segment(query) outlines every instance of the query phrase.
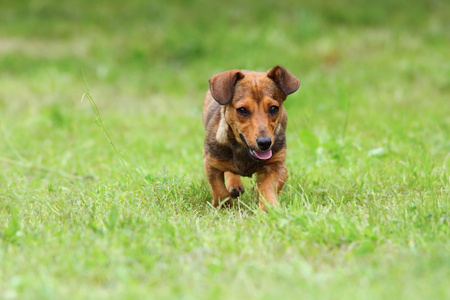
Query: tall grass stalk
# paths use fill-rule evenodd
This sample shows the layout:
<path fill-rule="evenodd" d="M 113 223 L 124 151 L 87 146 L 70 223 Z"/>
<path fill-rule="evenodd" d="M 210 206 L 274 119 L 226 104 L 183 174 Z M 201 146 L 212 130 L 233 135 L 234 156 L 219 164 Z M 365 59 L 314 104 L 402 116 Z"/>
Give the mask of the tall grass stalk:
<path fill-rule="evenodd" d="M 87 98 L 97 118 L 97 123 L 98 125 L 101 129 L 104 135 L 113 149 L 115 153 L 121 162 L 125 169 L 129 178 L 131 179 L 133 183 L 136 183 L 123 157 L 117 149 L 117 148 L 111 138 L 103 123 L 103 121 L 101 115 L 95 102 L 90 92 L 89 85 L 88 85 L 86 77 L 84 73 L 84 70 L 82 70 L 83 77 L 85 85 L 86 86 L 82 86 L 84 92 L 82 96 L 81 101 L 83 101 L 85 97 L 86 98 Z"/>

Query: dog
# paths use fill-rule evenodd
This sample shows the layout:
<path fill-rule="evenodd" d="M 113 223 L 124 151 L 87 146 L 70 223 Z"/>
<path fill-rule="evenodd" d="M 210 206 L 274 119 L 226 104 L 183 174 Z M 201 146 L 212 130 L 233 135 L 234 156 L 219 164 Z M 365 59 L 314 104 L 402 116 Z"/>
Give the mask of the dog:
<path fill-rule="evenodd" d="M 203 153 L 205 174 L 210 185 L 212 193 L 212 205 L 216 207 L 222 204 L 228 206 L 232 205 L 232 198 L 236 198 L 245 192 L 240 176 L 250 177 L 256 173 L 259 193 L 259 207 L 266 212 L 268 205 L 278 206 L 277 197 L 284 185 L 287 175 L 287 169 L 285 165 L 286 151 L 286 145 L 285 132 L 287 124 L 287 114 L 283 104 L 287 96 L 297 91 L 300 86 L 300 81 L 283 67 L 278 65 L 266 72 L 255 72 L 235 69 L 214 75 L 209 80 L 209 89 L 206 95 L 202 112 L 203 122 L 205 129 L 205 140 Z"/>

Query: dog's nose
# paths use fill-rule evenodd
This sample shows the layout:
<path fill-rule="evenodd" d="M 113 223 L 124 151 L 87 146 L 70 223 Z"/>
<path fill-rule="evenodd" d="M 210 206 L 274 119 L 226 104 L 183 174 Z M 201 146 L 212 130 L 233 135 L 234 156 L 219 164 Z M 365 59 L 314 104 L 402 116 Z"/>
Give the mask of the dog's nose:
<path fill-rule="evenodd" d="M 257 144 L 259 148 L 263 151 L 265 151 L 269 149 L 272 143 L 271 138 L 266 136 L 267 137 L 258 137 L 257 140 Z"/>

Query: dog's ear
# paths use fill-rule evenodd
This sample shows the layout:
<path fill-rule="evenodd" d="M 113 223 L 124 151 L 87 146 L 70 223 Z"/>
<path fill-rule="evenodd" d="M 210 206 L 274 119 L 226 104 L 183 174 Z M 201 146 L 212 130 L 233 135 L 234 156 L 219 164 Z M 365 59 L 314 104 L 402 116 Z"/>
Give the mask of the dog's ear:
<path fill-rule="evenodd" d="M 300 81 L 295 76 L 290 73 L 283 67 L 279 65 L 278 65 L 271 69 L 267 72 L 267 76 L 271 79 L 280 87 L 283 92 L 287 95 L 294 93 L 298 89 L 300 85 Z"/>
<path fill-rule="evenodd" d="M 242 79 L 245 76 L 238 70 L 232 70 L 221 73 L 215 75 L 209 79 L 211 95 L 219 104 L 224 105 L 229 103 L 233 97 L 235 86 L 238 80 Z"/>

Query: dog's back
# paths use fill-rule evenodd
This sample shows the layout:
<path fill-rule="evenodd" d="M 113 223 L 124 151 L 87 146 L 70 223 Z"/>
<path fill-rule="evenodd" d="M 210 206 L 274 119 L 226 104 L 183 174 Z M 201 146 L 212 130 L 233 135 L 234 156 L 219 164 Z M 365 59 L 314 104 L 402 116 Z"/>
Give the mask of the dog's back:
<path fill-rule="evenodd" d="M 205 128 L 207 128 L 208 123 L 214 115 L 214 114 L 219 112 L 220 108 L 220 104 L 216 101 L 213 98 L 210 91 L 208 90 L 205 96 L 205 98 L 203 106 L 203 123 Z"/>

